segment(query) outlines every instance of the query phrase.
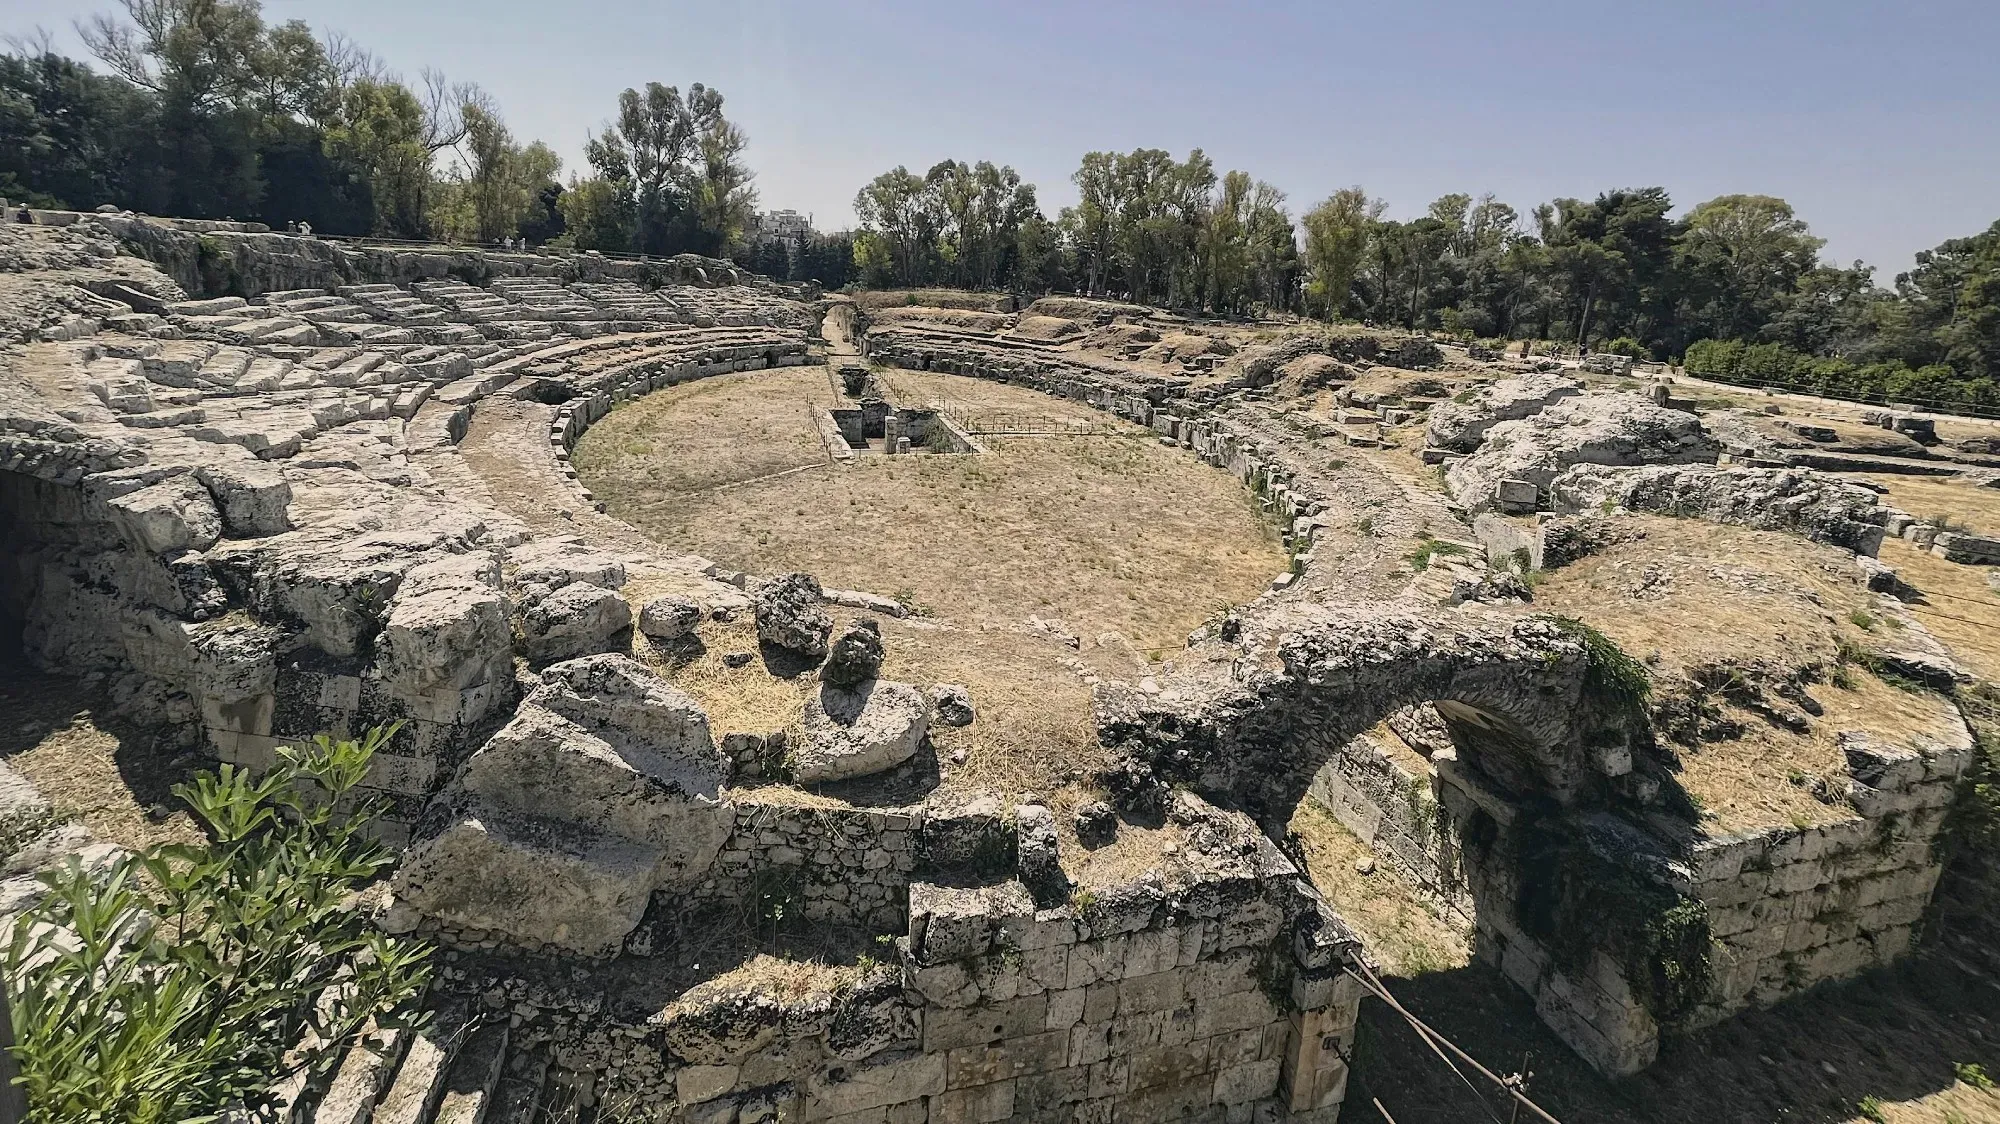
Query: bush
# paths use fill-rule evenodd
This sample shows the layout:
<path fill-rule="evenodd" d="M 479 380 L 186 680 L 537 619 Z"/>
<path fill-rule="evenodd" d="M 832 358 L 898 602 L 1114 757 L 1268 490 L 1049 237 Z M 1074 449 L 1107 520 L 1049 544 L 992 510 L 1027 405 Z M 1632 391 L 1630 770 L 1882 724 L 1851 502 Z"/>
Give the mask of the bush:
<path fill-rule="evenodd" d="M 1722 381 L 1777 386 L 1821 395 L 1869 402 L 1906 401 L 1949 409 L 1987 408 L 2000 401 L 2000 393 L 1990 378 L 1962 379 L 1949 367 L 1936 364 L 1914 369 L 1901 361 L 1860 364 L 1845 359 L 1814 357 L 1776 343 L 1750 344 L 1732 340 L 1701 340 L 1689 345 L 1683 366 L 1690 375 Z"/>
<path fill-rule="evenodd" d="M 427 948 L 377 931 L 353 908 L 353 893 L 394 861 L 361 833 L 378 809 L 341 812 L 392 729 L 371 731 L 360 743 L 319 737 L 305 747 L 281 750 L 279 765 L 259 779 L 229 765 L 175 789 L 211 836 L 203 846 L 162 846 L 96 872 L 76 863 L 44 876 L 51 893 L 16 924 L 6 966 L 17 1054 L 33 1124 L 166 1124 L 210 1116 L 235 1103 L 256 1104 L 282 1078 L 336 1057 L 374 1023 L 386 1026 L 428 983 Z"/>
<path fill-rule="evenodd" d="M 1649 349 L 1637 339 L 1630 337 L 1618 337 L 1602 344 L 1598 350 L 1607 353 L 1627 356 L 1638 360 L 1647 359 L 1650 354 Z"/>

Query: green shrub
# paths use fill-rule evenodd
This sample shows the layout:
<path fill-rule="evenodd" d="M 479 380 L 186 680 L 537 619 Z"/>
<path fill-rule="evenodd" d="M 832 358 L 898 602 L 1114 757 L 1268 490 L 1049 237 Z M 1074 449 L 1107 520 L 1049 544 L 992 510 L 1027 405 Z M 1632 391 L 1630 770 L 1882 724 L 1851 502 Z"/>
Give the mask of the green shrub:
<path fill-rule="evenodd" d="M 1599 350 L 1603 352 L 1627 356 L 1639 360 L 1647 359 L 1650 354 L 1649 349 L 1637 339 L 1630 337 L 1620 337 L 1601 344 Z"/>
<path fill-rule="evenodd" d="M 360 743 L 319 737 L 304 747 L 280 750 L 280 764 L 259 779 L 229 765 L 174 789 L 211 836 L 206 844 L 163 846 L 92 872 L 75 862 L 44 877 L 51 893 L 16 925 L 6 965 L 17 1056 L 34 1124 L 164 1124 L 210 1117 L 233 1103 L 257 1104 L 281 1078 L 336 1057 L 375 1022 L 387 1026 L 428 983 L 428 947 L 382 934 L 353 908 L 353 893 L 394 861 L 362 832 L 379 809 L 336 810 L 352 801 L 372 755 L 395 731 L 374 729 Z M 314 1043 L 298 1057 L 286 1053 L 301 1042 Z"/>

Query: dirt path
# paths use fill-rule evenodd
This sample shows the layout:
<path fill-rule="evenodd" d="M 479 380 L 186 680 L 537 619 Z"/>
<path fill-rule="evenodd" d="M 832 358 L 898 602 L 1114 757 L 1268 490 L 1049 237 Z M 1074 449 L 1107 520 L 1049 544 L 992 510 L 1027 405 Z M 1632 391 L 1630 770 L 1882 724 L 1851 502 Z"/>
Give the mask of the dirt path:
<path fill-rule="evenodd" d="M 484 483 L 494 503 L 541 535 L 576 535 L 595 546 L 623 554 L 656 555 L 660 547 L 621 522 L 594 511 L 565 481 L 547 439 L 553 407 L 505 396 L 495 396 L 478 402 L 465 437 L 458 447 L 459 453 Z"/>

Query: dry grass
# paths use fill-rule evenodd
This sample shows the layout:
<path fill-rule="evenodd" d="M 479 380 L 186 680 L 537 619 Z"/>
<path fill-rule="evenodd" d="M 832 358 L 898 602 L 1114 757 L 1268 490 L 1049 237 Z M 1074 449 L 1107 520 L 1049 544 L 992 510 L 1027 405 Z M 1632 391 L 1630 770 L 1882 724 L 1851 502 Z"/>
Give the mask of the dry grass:
<path fill-rule="evenodd" d="M 1536 589 L 1534 609 L 1582 618 L 1651 666 L 1656 676 L 1671 679 L 1698 665 L 1731 663 L 1784 675 L 1803 667 L 1834 665 L 1843 643 L 1867 647 L 1870 633 L 1858 625 L 1873 604 L 1848 554 L 1785 535 L 1662 517 L 1626 516 L 1648 535 L 1547 574 Z M 1741 736 L 1681 750 L 1681 783 L 1705 811 L 1711 831 L 1824 822 L 1851 814 L 1844 806 L 1826 806 L 1811 796 L 1811 777 L 1842 778 L 1846 767 L 1834 739 L 1841 730 L 1865 730 L 1896 743 L 1950 721 L 1950 705 L 1934 695 L 1901 691 L 1855 668 L 1845 689 L 1821 682 L 1810 691 L 1826 712 L 1805 735 L 1784 730 L 1747 711 L 1731 711 L 1746 729 Z"/>
<path fill-rule="evenodd" d="M 720 376 L 689 382 L 619 406 L 589 429 L 572 454 L 572 462 L 588 486 L 613 505 L 613 512 L 650 530 L 637 514 L 658 522 L 661 505 L 682 506 L 712 502 L 708 489 L 828 460 L 810 410 L 832 404 L 834 396 L 824 368 L 804 366 Z"/>
<path fill-rule="evenodd" d="M 963 626 L 1019 625 L 1032 615 L 1061 620 L 1079 637 L 1115 631 L 1142 648 L 1179 648 L 1186 634 L 1218 608 L 1250 599 L 1286 564 L 1274 534 L 1236 481 L 1156 442 L 1148 430 L 1127 425 L 1125 438 L 993 438 L 989 456 L 862 456 L 850 467 L 829 466 L 730 488 L 691 493 L 702 481 L 741 479 L 801 463 L 798 443 L 779 456 L 732 446 L 806 440 L 806 400 L 828 393 L 823 372 L 799 370 L 678 387 L 625 407 L 595 425 L 576 458 L 586 483 L 618 515 L 659 541 L 756 573 L 810 570 L 827 585 L 890 594 Z M 950 376 L 897 373 L 894 378 L 907 395 L 1103 423 L 1104 414 L 1034 392 Z"/>
<path fill-rule="evenodd" d="M 1950 1087 L 1934 1094 L 1903 1102 L 1880 1102 L 1876 1109 L 1884 1124 L 2000 1124 L 2000 1095 L 1990 1089 L 1982 1089 L 1957 1081 Z M 1846 1124 L 1871 1124 L 1871 1117 L 1857 1114 Z"/>
<path fill-rule="evenodd" d="M 1923 477 L 1895 474 L 1867 474 L 1854 477 L 1881 486 L 1887 490 L 1886 503 L 1921 519 L 1944 515 L 1983 534 L 2000 533 L 2000 488 L 1986 487 L 1934 477 Z"/>
<path fill-rule="evenodd" d="M 1359 864 L 1375 861 L 1372 851 L 1313 800 L 1301 803 L 1289 826 L 1299 839 L 1312 880 L 1340 916 L 1356 929 L 1370 952 L 1390 975 L 1407 976 L 1465 967 L 1470 961 L 1470 926 L 1446 924 L 1419 892 L 1385 864 L 1376 864 L 1371 873 L 1361 874 Z"/>
<path fill-rule="evenodd" d="M 170 765 L 168 753 L 136 740 L 136 734 L 102 718 L 107 703 L 98 692 L 72 679 L 41 675 L 9 664 L 0 675 L 0 754 L 32 782 L 59 816 L 77 819 L 97 840 L 137 849 L 168 843 L 199 843 L 202 834 L 170 788 L 191 778 L 193 761 Z M 174 810 L 157 820 L 148 812 L 160 804 Z"/>
<path fill-rule="evenodd" d="M 1896 568 L 1900 577 L 1923 593 L 1923 600 L 1909 606 L 1913 615 L 1954 653 L 1967 668 L 1987 681 L 2000 682 L 2000 595 L 1987 580 L 1995 569 L 1948 562 L 1899 539 L 1886 542 L 1880 556 L 1883 562 Z"/>

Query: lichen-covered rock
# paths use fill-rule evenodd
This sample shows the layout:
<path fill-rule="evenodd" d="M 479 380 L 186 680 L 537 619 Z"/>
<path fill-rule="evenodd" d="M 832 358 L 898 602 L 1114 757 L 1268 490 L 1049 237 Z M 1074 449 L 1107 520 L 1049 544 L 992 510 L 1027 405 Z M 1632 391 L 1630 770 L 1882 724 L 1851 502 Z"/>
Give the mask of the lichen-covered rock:
<path fill-rule="evenodd" d="M 613 645 L 614 638 L 631 626 L 630 607 L 621 595 L 603 587 L 579 581 L 560 588 L 531 607 L 522 615 L 522 630 L 528 660 L 533 663 L 549 663 L 605 651 Z"/>
<path fill-rule="evenodd" d="M 702 610 L 691 598 L 673 595 L 652 598 L 642 607 L 637 625 L 643 634 L 656 640 L 671 641 L 682 639 L 692 634 L 701 620 Z"/>
<path fill-rule="evenodd" d="M 975 719 L 975 712 L 969 690 L 961 684 L 938 684 L 931 689 L 931 698 L 935 720 L 942 726 L 956 728 L 968 727 Z"/>
<path fill-rule="evenodd" d="M 1558 512 L 1586 512 L 1615 507 L 1769 530 L 1790 531 L 1816 541 L 1873 555 L 1879 550 L 1887 514 L 1874 491 L 1803 468 L 1771 469 L 1680 465 L 1619 468 L 1580 464 L 1559 476 L 1549 489 Z"/>
<path fill-rule="evenodd" d="M 806 705 L 804 740 L 794 757 L 794 776 L 800 783 L 821 783 L 874 774 L 899 765 L 914 756 L 928 730 L 923 694 L 910 685 L 874 680 L 848 690 L 827 683 Z"/>
<path fill-rule="evenodd" d="M 782 651 L 816 662 L 826 657 L 833 624 L 832 619 L 822 606 L 821 587 L 812 574 L 790 573 L 767 579 L 752 592 L 758 637 L 761 642 Z"/>
<path fill-rule="evenodd" d="M 1501 422 L 1525 418 L 1563 399 L 1583 393 L 1583 385 L 1576 380 L 1545 373 L 1536 373 L 1500 380 L 1464 395 L 1464 401 L 1453 400 L 1439 403 L 1430 410 L 1427 435 L 1429 446 L 1460 452 L 1470 452 L 1477 447 L 1491 428 Z"/>
<path fill-rule="evenodd" d="M 1571 396 L 1519 420 L 1502 422 L 1490 428 L 1477 450 L 1447 469 L 1447 483 L 1456 499 L 1472 512 L 1498 507 L 1502 481 L 1521 481 L 1545 490 L 1559 474 L 1575 465 L 1713 464 L 1720 450 L 1695 414 L 1656 406 L 1641 396 L 1625 393 Z"/>
<path fill-rule="evenodd" d="M 1092 848 L 1105 845 L 1115 840 L 1118 821 L 1116 812 L 1107 801 L 1098 800 L 1088 802 L 1078 808 L 1074 817 L 1074 827 L 1078 840 L 1086 847 Z"/>
<path fill-rule="evenodd" d="M 853 689 L 877 678 L 884 658 L 884 653 L 879 624 L 872 619 L 860 618 L 833 641 L 825 663 L 820 670 L 821 681 L 834 687 Z"/>

